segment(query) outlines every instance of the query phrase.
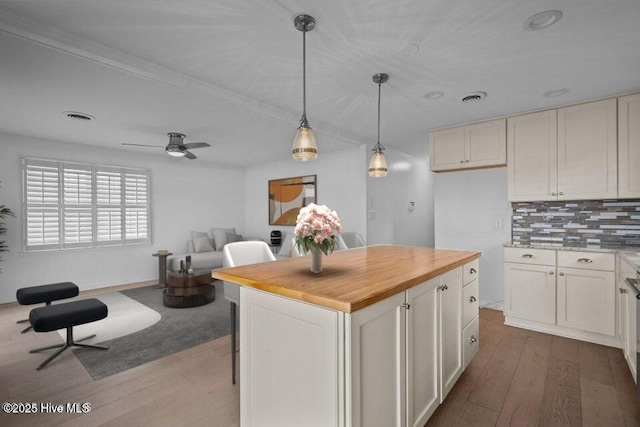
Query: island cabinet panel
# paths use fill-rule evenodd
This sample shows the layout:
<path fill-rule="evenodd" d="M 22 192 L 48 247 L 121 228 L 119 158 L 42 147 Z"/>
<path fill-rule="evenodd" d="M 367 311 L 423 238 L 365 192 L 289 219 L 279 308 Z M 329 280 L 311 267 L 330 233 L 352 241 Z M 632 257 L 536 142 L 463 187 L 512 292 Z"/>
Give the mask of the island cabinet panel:
<path fill-rule="evenodd" d="M 463 369 L 461 336 L 462 330 L 462 312 L 461 308 L 462 292 L 462 270 L 459 268 L 446 273 L 441 276 L 440 291 L 440 317 L 439 321 L 440 327 L 439 341 L 441 366 L 440 371 L 440 400 L 443 401 L 461 374 Z"/>
<path fill-rule="evenodd" d="M 343 314 L 339 312 L 243 287 L 240 288 L 241 385 L 241 425 L 246 427 L 253 426 L 344 426 L 341 401 L 343 384 L 340 380 L 342 365 L 339 360 Z"/>
<path fill-rule="evenodd" d="M 439 387 L 438 350 L 439 328 L 438 316 L 439 308 L 439 290 L 440 282 L 439 278 L 435 278 L 407 290 L 407 301 L 409 308 L 406 312 L 407 318 L 407 425 L 414 427 L 423 427 L 440 403 Z"/>
<path fill-rule="evenodd" d="M 406 426 L 405 417 L 405 348 L 405 315 L 403 307 L 405 300 L 404 293 L 400 293 L 350 315 L 350 348 L 350 361 L 352 402 L 351 425 L 356 426 Z"/>

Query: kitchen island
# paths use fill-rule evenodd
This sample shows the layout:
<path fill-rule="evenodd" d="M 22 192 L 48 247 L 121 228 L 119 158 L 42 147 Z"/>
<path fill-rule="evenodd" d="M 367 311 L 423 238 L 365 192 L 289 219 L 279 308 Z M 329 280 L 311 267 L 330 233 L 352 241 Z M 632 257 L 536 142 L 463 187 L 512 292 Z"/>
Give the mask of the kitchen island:
<path fill-rule="evenodd" d="M 286 426 L 388 426 L 423 425 L 444 398 L 477 350 L 477 285 L 479 252 L 457 251 L 395 246 L 372 246 L 336 252 L 324 259 L 324 268 L 321 274 L 310 273 L 310 258 L 304 257 L 212 271 L 213 278 L 240 284 L 241 388 L 241 426 L 271 425 Z"/>

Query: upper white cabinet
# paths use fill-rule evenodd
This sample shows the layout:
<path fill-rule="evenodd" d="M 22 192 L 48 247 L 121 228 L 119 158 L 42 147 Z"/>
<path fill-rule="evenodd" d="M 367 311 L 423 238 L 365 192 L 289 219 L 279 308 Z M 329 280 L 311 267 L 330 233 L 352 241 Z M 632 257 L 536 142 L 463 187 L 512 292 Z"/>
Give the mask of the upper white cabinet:
<path fill-rule="evenodd" d="M 617 140 L 616 99 L 607 100 L 594 102 L 558 109 L 558 200 L 595 199 L 617 198 Z"/>
<path fill-rule="evenodd" d="M 506 164 L 506 123 L 504 119 L 499 119 L 480 123 L 430 132 L 430 166 L 432 171 L 442 171 L 502 166 Z"/>
<path fill-rule="evenodd" d="M 640 198 L 640 94 L 636 94 L 618 98 L 618 198 Z"/>
<path fill-rule="evenodd" d="M 535 201 L 557 200 L 557 110 L 550 110 L 511 118 L 507 119 L 508 186 L 508 197 L 510 201 Z"/>
<path fill-rule="evenodd" d="M 617 197 L 617 140 L 616 99 L 611 99 L 529 114 L 507 119 L 508 175 L 509 201 L 584 200 L 613 198 Z"/>

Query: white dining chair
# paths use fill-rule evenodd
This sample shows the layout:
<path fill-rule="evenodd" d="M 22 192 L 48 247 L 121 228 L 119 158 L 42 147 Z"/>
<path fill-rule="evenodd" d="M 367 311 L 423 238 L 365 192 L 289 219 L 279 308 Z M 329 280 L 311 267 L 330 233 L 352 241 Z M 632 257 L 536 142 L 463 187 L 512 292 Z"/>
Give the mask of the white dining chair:
<path fill-rule="evenodd" d="M 349 248 L 353 248 L 362 247 L 366 246 L 366 243 L 360 234 L 356 232 L 343 232 L 341 235 L 346 244 Z"/>
<path fill-rule="evenodd" d="M 226 244 L 223 249 L 223 268 L 240 266 L 267 262 L 276 260 L 269 246 L 263 241 L 243 241 Z M 232 372 L 232 383 L 236 384 L 236 313 L 240 298 L 240 287 L 235 283 L 224 281 L 224 296 L 230 303 L 231 328 Z"/>

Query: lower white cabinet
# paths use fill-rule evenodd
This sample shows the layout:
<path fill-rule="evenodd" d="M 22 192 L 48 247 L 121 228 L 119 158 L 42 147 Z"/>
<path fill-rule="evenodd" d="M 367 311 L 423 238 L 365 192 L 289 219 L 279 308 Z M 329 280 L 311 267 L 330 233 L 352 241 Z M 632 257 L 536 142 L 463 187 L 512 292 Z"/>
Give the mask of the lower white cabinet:
<path fill-rule="evenodd" d="M 558 268 L 557 287 L 558 300 L 557 321 L 558 325 L 615 337 L 615 308 L 616 304 L 615 299 L 616 295 L 615 272 L 567 268 Z"/>
<path fill-rule="evenodd" d="M 618 297 L 620 314 L 619 317 L 619 329 L 623 353 L 635 382 L 637 379 L 637 367 L 638 336 L 637 301 L 635 294 L 635 290 L 626 283 L 626 278 L 635 279 L 636 275 L 635 269 L 621 260 L 620 265 L 620 274 L 618 280 Z"/>
<path fill-rule="evenodd" d="M 615 254 L 574 251 L 563 251 L 517 248 L 505 248 L 505 263 L 504 267 L 505 293 L 504 311 L 506 324 L 611 346 L 619 346 L 619 338 L 616 334 L 616 303 Z"/>
<path fill-rule="evenodd" d="M 556 292 L 555 265 L 534 265 L 514 263 L 505 263 L 504 271 L 505 289 L 505 298 L 504 307 L 505 315 L 528 320 L 552 324 L 556 324 Z"/>
<path fill-rule="evenodd" d="M 241 426 L 347 426 L 358 427 L 423 426 L 449 392 L 477 351 L 478 341 L 478 315 L 474 316 L 463 331 L 463 267 L 460 267 L 350 314 L 274 295 L 250 288 L 241 287 Z M 471 290 L 477 289 L 477 278 L 466 286 Z M 466 344 L 463 351 L 463 333 Z"/>

